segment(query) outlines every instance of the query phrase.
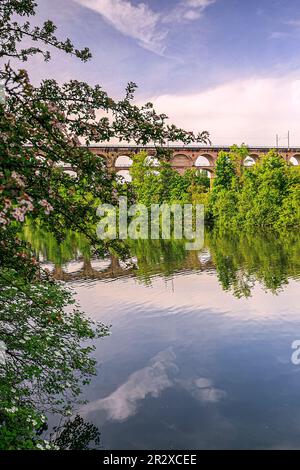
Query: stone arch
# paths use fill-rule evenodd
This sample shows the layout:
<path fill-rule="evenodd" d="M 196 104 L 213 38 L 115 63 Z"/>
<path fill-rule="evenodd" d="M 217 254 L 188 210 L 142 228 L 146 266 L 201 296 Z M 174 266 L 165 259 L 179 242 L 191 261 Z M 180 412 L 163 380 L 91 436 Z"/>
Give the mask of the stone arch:
<path fill-rule="evenodd" d="M 120 170 L 116 173 L 120 178 L 121 176 L 121 182 L 122 184 L 127 183 L 132 181 L 132 178 L 130 174 L 129 170 Z"/>
<path fill-rule="evenodd" d="M 101 160 L 102 160 L 105 165 L 107 165 L 107 163 L 109 160 L 109 154 L 100 150 L 101 149 L 94 149 L 90 150 L 93 154 Z"/>
<path fill-rule="evenodd" d="M 102 161 L 104 165 L 108 167 L 113 166 L 114 160 L 113 155 L 112 155 L 109 153 L 100 153 L 92 152 Z"/>
<path fill-rule="evenodd" d="M 108 167 L 113 167 L 114 165 L 114 161 L 115 159 L 113 155 L 109 154 L 106 157 L 106 163 Z"/>
<path fill-rule="evenodd" d="M 104 167 L 108 167 L 112 165 L 111 158 L 109 154 L 97 153 L 94 154 L 99 158 L 99 160 L 103 166 Z"/>
<path fill-rule="evenodd" d="M 102 153 L 94 152 L 93 152 L 96 156 L 101 158 L 105 160 L 105 159 L 109 158 L 107 156 L 107 153 L 106 155 Z"/>
<path fill-rule="evenodd" d="M 197 157 L 195 161 L 194 166 L 198 167 L 213 166 L 214 162 L 213 157 L 209 154 L 202 154 Z"/>
<path fill-rule="evenodd" d="M 291 164 L 297 166 L 295 165 L 300 165 L 300 154 L 296 154 L 292 156 L 289 161 Z"/>
<path fill-rule="evenodd" d="M 206 174 L 209 179 L 212 179 L 214 176 L 214 170 L 212 168 L 208 168 L 204 166 L 205 167 L 197 167 L 198 170 L 202 171 Z"/>
<path fill-rule="evenodd" d="M 172 167 L 177 168 L 188 168 L 192 166 L 192 161 L 190 157 L 184 154 L 176 154 L 172 157 L 171 162 Z"/>
<path fill-rule="evenodd" d="M 128 155 L 119 155 L 115 160 L 114 164 L 115 168 L 124 168 L 128 167 L 129 168 L 131 166 L 133 162 L 132 158 Z"/>

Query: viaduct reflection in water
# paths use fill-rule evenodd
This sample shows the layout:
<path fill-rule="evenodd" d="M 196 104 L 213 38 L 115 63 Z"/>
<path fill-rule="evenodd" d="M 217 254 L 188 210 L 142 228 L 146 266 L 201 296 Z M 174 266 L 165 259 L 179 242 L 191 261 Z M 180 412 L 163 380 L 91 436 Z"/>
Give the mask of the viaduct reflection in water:
<path fill-rule="evenodd" d="M 95 428 L 91 428 L 89 422 L 101 430 L 101 446 L 108 449 L 167 448 L 299 448 L 299 428 L 297 419 L 299 408 L 299 369 L 291 361 L 291 345 L 300 330 L 298 302 L 300 271 L 300 236 L 295 233 L 222 233 L 206 230 L 205 242 L 201 251 L 185 251 L 185 241 L 149 240 L 128 241 L 121 249 L 129 255 L 121 259 L 114 250 L 101 258 L 96 256 L 84 237 L 69 231 L 60 245 L 53 236 L 37 227 L 27 226 L 24 234 L 45 266 L 51 268 L 54 278 L 71 284 L 85 312 L 93 318 L 111 325 L 112 335 L 97 347 L 95 354 L 99 366 L 97 375 L 83 394 L 87 404 L 78 411 L 85 424 L 78 422 L 79 427 L 89 431 L 89 437 L 97 437 Z M 91 445 L 85 439 L 81 443 L 73 432 L 76 422 L 59 437 L 63 448 L 84 448 Z"/>
<path fill-rule="evenodd" d="M 65 240 L 59 244 L 52 234 L 45 232 L 39 227 L 33 227 L 28 225 L 24 232 L 24 238 L 29 241 L 36 253 L 46 266 L 50 261 L 54 266 L 52 272 L 54 278 L 66 282 L 74 282 L 84 280 L 106 281 L 128 277 L 134 277 L 140 282 L 151 285 L 151 280 L 154 276 L 171 277 L 176 274 L 184 274 L 189 272 L 204 273 L 216 273 L 222 288 L 237 297 L 249 297 L 253 288 L 258 283 L 266 290 L 276 293 L 291 281 L 299 279 L 300 275 L 300 238 L 298 234 L 288 232 L 281 235 L 270 233 L 229 233 L 223 234 L 213 231 L 206 231 L 205 243 L 203 248 L 199 251 L 185 251 L 185 240 L 128 240 L 125 245 L 128 255 L 127 259 L 121 260 L 113 250 L 106 257 L 101 259 L 94 256 L 87 240 L 82 235 L 72 232 L 66 232 Z"/>
<path fill-rule="evenodd" d="M 93 260 L 85 258 L 78 258 L 78 261 L 82 262 L 82 267 L 78 270 L 74 272 L 67 272 L 63 266 L 56 264 L 52 273 L 53 277 L 57 280 L 61 280 L 67 282 L 72 282 L 82 280 L 112 280 L 123 276 L 127 276 L 134 275 L 135 271 L 135 267 L 125 267 L 120 264 L 120 261 L 117 256 L 110 254 L 109 257 L 109 266 L 100 271 L 93 266 Z"/>
<path fill-rule="evenodd" d="M 120 262 L 119 258 L 113 254 L 109 254 L 109 265 L 101 271 L 93 266 L 95 260 L 78 257 L 78 261 L 82 263 L 82 267 L 74 272 L 68 272 L 62 265 L 55 265 L 52 274 L 55 279 L 69 282 L 83 280 L 111 280 L 123 277 L 141 277 L 139 271 L 138 265 L 135 264 L 133 259 L 128 261 L 129 265 Z M 215 266 L 211 258 L 207 261 L 203 262 L 199 259 L 197 252 L 189 252 L 180 269 L 182 273 L 194 270 L 201 272 L 214 270 Z M 161 269 L 151 269 L 151 277 L 162 273 Z M 147 276 L 145 276 L 145 281 L 147 281 Z"/>

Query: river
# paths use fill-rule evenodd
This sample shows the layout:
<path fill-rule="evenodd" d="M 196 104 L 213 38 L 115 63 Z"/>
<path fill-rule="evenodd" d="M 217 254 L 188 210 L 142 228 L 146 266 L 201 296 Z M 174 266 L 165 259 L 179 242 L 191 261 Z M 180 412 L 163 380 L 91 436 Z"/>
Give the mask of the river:
<path fill-rule="evenodd" d="M 31 240 L 46 265 L 52 269 L 56 278 L 64 281 L 73 289 L 77 300 L 88 315 L 111 326 L 111 335 L 97 342 L 95 354 L 98 362 L 98 374 L 83 391 L 88 403 L 79 410 L 83 416 L 98 426 L 101 432 L 101 444 L 104 449 L 264 449 L 300 448 L 300 367 L 292 359 L 292 343 L 300 338 L 299 288 L 300 284 L 300 236 L 288 233 L 278 236 L 271 234 L 252 234 L 222 235 L 215 233 L 207 233 L 204 248 L 198 252 L 186 252 L 183 243 L 158 240 L 133 242 L 129 245 L 130 257 L 126 263 L 111 255 L 101 259 L 90 255 L 89 248 L 79 237 L 71 236 L 62 247 L 37 234 L 31 235 Z"/>

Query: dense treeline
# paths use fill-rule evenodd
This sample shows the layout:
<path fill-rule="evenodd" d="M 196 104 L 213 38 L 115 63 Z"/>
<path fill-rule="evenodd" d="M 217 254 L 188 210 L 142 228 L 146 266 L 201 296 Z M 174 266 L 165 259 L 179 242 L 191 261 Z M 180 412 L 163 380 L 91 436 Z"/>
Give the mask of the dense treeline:
<path fill-rule="evenodd" d="M 207 222 L 220 228 L 231 229 L 258 227 L 282 229 L 300 226 L 300 174 L 299 167 L 287 163 L 274 149 L 262 157 L 252 166 L 245 166 L 245 160 L 248 154 L 248 149 L 244 146 L 232 146 L 230 153 L 220 152 L 216 164 L 216 170 L 211 192 L 210 188 L 210 180 L 204 171 L 189 169 L 182 175 L 172 168 L 168 161 L 162 161 L 159 165 L 150 158 L 143 152 L 135 157 L 131 170 L 132 181 L 131 186 L 136 200 L 145 204 L 169 202 L 174 203 L 201 203 L 205 205 Z"/>
<path fill-rule="evenodd" d="M 200 171 L 196 169 L 189 169 L 182 175 L 172 168 L 170 163 L 167 159 L 157 160 L 147 156 L 147 153 L 144 151 L 133 157 L 133 164 L 130 170 L 132 178 L 132 187 L 134 198 L 139 202 L 149 206 L 152 204 L 161 204 L 165 202 L 178 203 L 206 203 L 210 185 L 210 181 L 205 172 Z"/>
<path fill-rule="evenodd" d="M 96 235 L 95 226 L 98 221 L 96 209 L 100 203 L 117 203 L 120 189 L 114 175 L 108 172 L 103 160 L 78 144 L 103 143 L 114 139 L 141 145 L 151 144 L 163 148 L 167 142 L 208 142 L 207 131 L 196 135 L 168 123 L 166 115 L 157 113 L 150 102 L 138 107 L 133 102 L 136 85 L 129 82 L 123 99 L 115 100 L 106 93 L 100 85 L 92 86 L 74 79 L 62 84 L 50 79 L 44 80 L 37 86 L 32 85 L 23 63 L 40 57 L 48 61 L 54 49 L 86 61 L 92 57 L 89 49 L 78 50 L 69 39 L 62 41 L 56 35 L 56 26 L 50 19 L 39 25 L 36 16 L 38 6 L 36 0 L 0 0 L 0 83 L 3 89 L 0 98 L 0 389 L 0 449 L 84 449 L 98 443 L 99 434 L 95 426 L 74 415 L 75 409 L 81 402 L 81 390 L 96 373 L 96 363 L 92 355 L 95 340 L 107 336 L 108 328 L 100 322 L 94 322 L 82 312 L 75 302 L 71 292 L 42 267 L 38 256 L 34 256 L 35 236 L 25 239 L 21 235 L 25 221 L 35 222 L 37 228 L 47 228 L 50 233 L 49 240 L 57 259 L 63 252 L 54 245 L 58 240 L 70 249 L 74 244 L 74 237 L 66 232 L 66 228 L 82 234 L 97 253 L 108 250 L 107 243 L 101 243 Z M 55 414 L 60 425 L 51 432 L 47 430 L 47 417 L 49 413 Z M 62 171 L 61 162 L 74 169 L 72 175 Z"/>
<path fill-rule="evenodd" d="M 155 112 L 150 102 L 139 108 L 133 104 L 135 84 L 129 83 L 124 98 L 116 102 L 99 85 L 93 86 L 74 80 L 61 85 L 54 80 L 44 80 L 38 87 L 32 85 L 22 64 L 35 55 L 50 60 L 49 46 L 85 61 L 92 56 L 87 49 L 77 50 L 70 40 L 61 41 L 55 36 L 56 27 L 50 20 L 39 26 L 30 24 L 36 13 L 37 3 L 33 0 L 1 0 L 0 5 L 0 56 L 3 60 L 0 70 L 0 81 L 3 85 L 5 100 L 0 103 L 0 325 L 0 449 L 44 449 L 87 448 L 90 438 L 97 442 L 97 429 L 73 416 L 75 405 L 81 402 L 80 391 L 96 372 L 96 364 L 93 358 L 91 342 L 108 334 L 107 326 L 87 318 L 75 303 L 71 292 L 44 269 L 34 251 L 39 240 L 21 235 L 25 220 L 35 221 L 37 226 L 51 231 L 48 240 L 55 256 L 63 261 L 63 249 L 55 247 L 58 240 L 69 251 L 75 245 L 76 236 L 66 232 L 66 227 L 82 234 L 97 253 L 106 249 L 96 236 L 95 225 L 98 221 L 96 208 L 100 202 L 117 204 L 119 195 L 123 193 L 113 175 L 108 172 L 102 159 L 78 145 L 79 141 L 87 144 L 108 142 L 114 139 L 142 145 L 152 144 L 164 148 L 168 142 L 207 143 L 209 135 L 205 132 L 195 135 L 168 123 L 166 115 Z M 273 152 L 254 167 L 246 170 L 241 163 L 241 156 L 246 149 L 235 149 L 228 155 L 220 154 L 213 192 L 209 192 L 209 179 L 201 172 L 190 170 L 180 177 L 165 159 L 157 166 L 143 155 L 137 157 L 132 168 L 133 181 L 130 194 L 143 203 L 180 202 L 205 203 L 208 219 L 223 226 L 260 225 L 284 227 L 299 226 L 299 172 L 294 168 L 290 168 Z M 59 414 L 66 426 L 44 439 L 47 428 L 46 412 Z M 61 171 L 60 162 L 72 167 L 75 175 L 71 176 Z M 80 251 L 88 258 L 90 249 L 85 240 Z M 13 56 L 16 70 L 9 61 Z M 174 263 L 169 254 L 169 266 Z M 68 433 L 77 439 L 68 439 Z"/>
<path fill-rule="evenodd" d="M 216 164 L 216 175 L 212 191 L 209 199 L 208 214 L 215 224 L 221 227 L 228 228 L 257 227 L 271 227 L 280 229 L 300 226 L 300 172 L 298 167 L 289 164 L 274 150 L 269 152 L 251 167 L 245 167 L 243 163 L 247 149 L 243 147 L 233 147 L 229 155 L 221 151 Z"/>

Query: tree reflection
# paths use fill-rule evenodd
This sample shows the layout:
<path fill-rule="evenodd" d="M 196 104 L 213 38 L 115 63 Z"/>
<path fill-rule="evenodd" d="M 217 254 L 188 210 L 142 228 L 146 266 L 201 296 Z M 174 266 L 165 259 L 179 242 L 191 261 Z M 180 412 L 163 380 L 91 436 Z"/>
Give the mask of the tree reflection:
<path fill-rule="evenodd" d="M 203 249 L 199 251 L 186 251 L 185 246 L 186 240 L 129 240 L 124 243 L 125 252 L 130 252 L 130 257 L 121 261 L 113 250 L 107 254 L 105 267 L 100 270 L 97 266 L 97 258 L 92 255 L 88 241 L 81 235 L 71 232 L 66 232 L 65 240 L 60 244 L 55 241 L 51 234 L 46 233 L 40 229 L 27 226 L 23 237 L 29 241 L 38 254 L 55 265 L 53 275 L 56 279 L 68 282 L 84 279 L 97 280 L 105 280 L 128 276 L 135 277 L 141 282 L 147 285 L 151 284 L 153 276 L 160 276 L 169 277 L 177 273 L 192 272 L 216 272 L 220 284 L 224 290 L 230 292 L 236 297 L 249 297 L 255 285 L 259 284 L 262 288 L 275 294 L 284 288 L 293 279 L 299 279 L 300 271 L 300 236 L 295 233 L 284 232 L 279 236 L 269 232 L 254 233 L 250 232 L 228 232 L 224 233 L 214 230 L 207 230 Z M 74 260 L 80 261 L 81 265 L 76 272 L 68 272 L 67 263 Z"/>
<path fill-rule="evenodd" d="M 76 415 L 73 419 L 68 420 L 58 426 L 54 427 L 53 433 L 51 435 L 51 442 L 61 450 L 94 450 L 99 448 L 100 444 L 100 433 L 97 427 L 93 424 L 85 421 L 80 415 Z"/>
<path fill-rule="evenodd" d="M 216 269 L 219 281 L 225 291 L 230 291 L 237 297 L 249 297 L 254 286 L 257 282 L 266 290 L 276 294 L 293 279 L 298 279 L 300 272 L 300 237 L 294 233 L 286 232 L 279 236 L 269 232 L 263 233 L 256 233 L 242 232 L 238 234 L 234 233 L 221 234 L 217 232 L 211 232 L 208 236 L 208 244 Z"/>

